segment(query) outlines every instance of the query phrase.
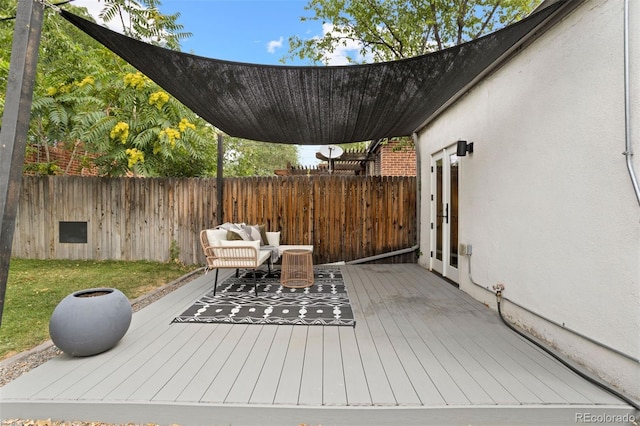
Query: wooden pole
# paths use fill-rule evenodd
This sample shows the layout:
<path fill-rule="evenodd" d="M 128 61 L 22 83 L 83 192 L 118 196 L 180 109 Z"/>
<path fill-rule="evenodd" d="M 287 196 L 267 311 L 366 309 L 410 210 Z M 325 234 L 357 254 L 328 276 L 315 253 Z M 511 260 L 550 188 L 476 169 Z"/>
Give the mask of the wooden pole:
<path fill-rule="evenodd" d="M 224 185 L 223 174 L 223 164 L 224 156 L 223 139 L 223 135 L 219 133 L 218 136 L 217 155 L 218 153 L 217 164 L 217 205 L 217 209 L 216 213 L 217 217 L 218 225 L 224 223 L 223 218 L 223 189 Z"/>
<path fill-rule="evenodd" d="M 44 11 L 43 4 L 35 0 L 19 0 L 17 10 L 5 101 L 5 106 L 0 133 L 0 210 L 2 217 L 0 228 L 0 326 L 2 319 L 12 247 L 26 145 L 39 47 Z"/>

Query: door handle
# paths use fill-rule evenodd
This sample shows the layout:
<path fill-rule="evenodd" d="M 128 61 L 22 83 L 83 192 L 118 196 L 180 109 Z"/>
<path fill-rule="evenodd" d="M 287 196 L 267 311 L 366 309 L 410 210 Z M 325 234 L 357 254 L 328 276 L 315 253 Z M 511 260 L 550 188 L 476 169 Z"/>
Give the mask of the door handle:
<path fill-rule="evenodd" d="M 444 219 L 443 220 L 448 224 L 449 223 L 448 212 L 448 203 L 446 203 L 443 209 L 443 214 L 439 215 L 437 216 Z"/>

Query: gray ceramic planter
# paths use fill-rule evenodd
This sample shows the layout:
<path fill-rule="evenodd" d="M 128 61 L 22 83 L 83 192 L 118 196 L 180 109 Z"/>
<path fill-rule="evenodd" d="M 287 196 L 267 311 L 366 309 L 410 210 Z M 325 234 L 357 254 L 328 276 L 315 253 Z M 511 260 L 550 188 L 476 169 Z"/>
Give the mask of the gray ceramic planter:
<path fill-rule="evenodd" d="M 94 288 L 75 292 L 64 298 L 56 307 L 51 317 L 49 325 L 50 336 L 54 344 L 64 352 L 72 356 L 88 356 L 98 354 L 113 348 L 126 333 L 130 325 L 132 317 L 132 308 L 127 298 L 121 291 L 111 288 Z"/>

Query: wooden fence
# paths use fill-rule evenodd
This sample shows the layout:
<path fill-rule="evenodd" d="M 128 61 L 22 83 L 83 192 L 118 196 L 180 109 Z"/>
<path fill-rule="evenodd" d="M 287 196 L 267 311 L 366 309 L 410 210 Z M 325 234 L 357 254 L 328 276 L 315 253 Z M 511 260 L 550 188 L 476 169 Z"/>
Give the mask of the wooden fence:
<path fill-rule="evenodd" d="M 334 176 L 245 178 L 225 179 L 223 191 L 223 219 L 217 219 L 217 187 L 215 179 L 59 177 L 37 177 L 23 176 L 12 255 L 21 258 L 53 259 L 136 260 L 168 261 L 173 255 L 186 264 L 204 264 L 198 237 L 200 230 L 225 222 L 265 223 L 269 231 L 281 231 L 281 244 L 314 244 L 314 263 L 324 263 L 359 259 L 410 247 L 416 244 L 416 179 L 412 177 L 352 177 Z M 384 260 L 388 262 L 413 262 L 416 258 L 411 254 Z M 69 224 L 72 231 L 71 243 L 67 236 Z"/>

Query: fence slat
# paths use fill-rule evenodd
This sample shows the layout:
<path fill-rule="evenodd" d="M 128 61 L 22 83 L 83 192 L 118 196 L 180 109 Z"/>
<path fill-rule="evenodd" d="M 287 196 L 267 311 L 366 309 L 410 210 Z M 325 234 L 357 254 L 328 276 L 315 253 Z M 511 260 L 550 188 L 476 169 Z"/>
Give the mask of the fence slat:
<path fill-rule="evenodd" d="M 13 257 L 41 259 L 96 259 L 169 261 L 172 243 L 177 245 L 179 260 L 187 264 L 204 264 L 199 241 L 199 231 L 225 222 L 264 223 L 269 231 L 281 231 L 281 244 L 314 244 L 314 263 L 323 263 L 354 260 L 416 245 L 416 178 L 313 176 L 242 178 L 224 179 L 223 218 L 217 218 L 217 179 L 137 178 L 109 178 L 69 176 L 45 177 L 24 176 L 23 180 L 13 245 Z M 87 221 L 87 243 L 59 243 L 59 221 Z M 412 254 L 384 261 L 414 261 Z"/>

